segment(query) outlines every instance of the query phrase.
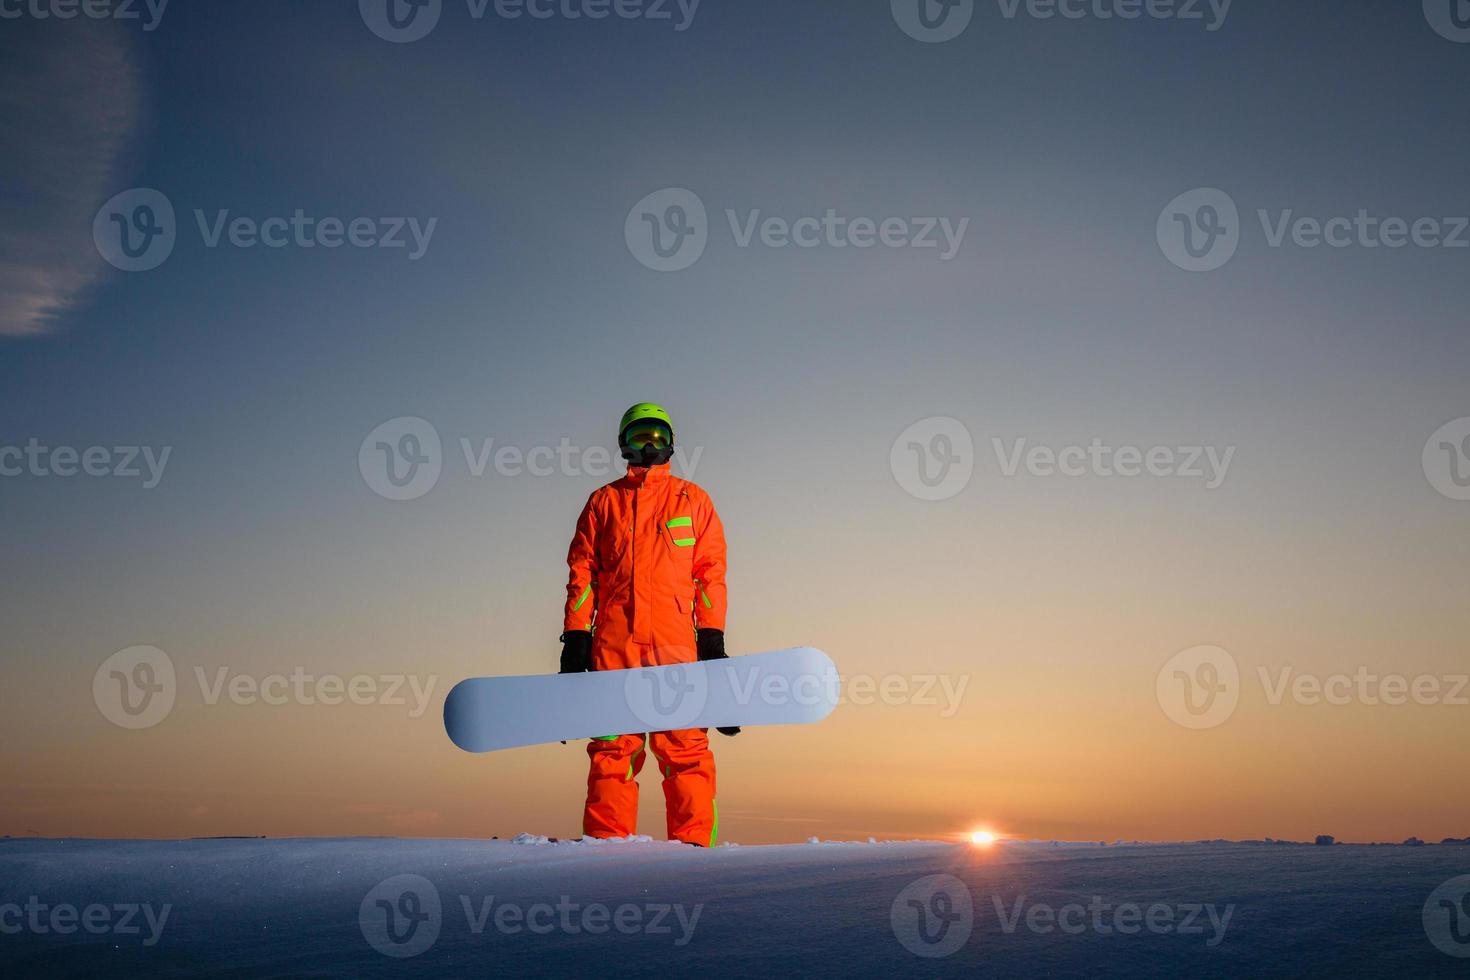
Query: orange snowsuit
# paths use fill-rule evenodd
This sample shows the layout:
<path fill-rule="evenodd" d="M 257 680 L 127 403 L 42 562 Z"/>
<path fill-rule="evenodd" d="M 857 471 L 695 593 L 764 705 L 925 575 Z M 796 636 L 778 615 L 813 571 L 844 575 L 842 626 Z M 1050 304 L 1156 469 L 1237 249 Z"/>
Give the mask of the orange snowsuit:
<path fill-rule="evenodd" d="M 569 577 L 563 629 L 593 631 L 592 660 L 596 671 L 696 661 L 696 628 L 724 629 L 726 609 L 726 549 L 722 524 L 708 495 L 695 484 L 672 476 L 666 465 L 631 468 L 626 476 L 593 492 L 582 512 L 568 552 Z M 645 738 L 662 774 L 669 838 L 712 847 L 718 833 L 714 760 L 704 728 L 677 731 L 612 735 L 592 740 L 588 746 L 590 766 L 583 832 L 592 837 L 631 836 L 636 830 L 638 790 L 636 777 L 645 762 Z"/>

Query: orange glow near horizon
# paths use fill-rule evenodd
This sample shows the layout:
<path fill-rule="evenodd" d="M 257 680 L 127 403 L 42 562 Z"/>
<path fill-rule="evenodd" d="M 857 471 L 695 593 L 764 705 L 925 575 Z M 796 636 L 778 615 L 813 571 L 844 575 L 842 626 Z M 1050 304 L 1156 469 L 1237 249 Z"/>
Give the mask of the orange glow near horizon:
<path fill-rule="evenodd" d="M 819 725 L 752 726 L 734 739 L 713 733 L 723 840 L 746 844 L 878 838 L 945 840 L 988 856 L 1009 840 L 1339 839 L 1353 841 L 1464 838 L 1470 783 L 1445 776 L 1464 769 L 1464 725 L 1452 679 L 1465 673 L 1464 553 L 1430 525 L 1415 535 L 1311 538 L 1310 562 L 1259 562 L 1260 555 L 1296 553 L 1250 526 L 1218 528 L 1136 514 L 1122 555 L 1112 525 L 1083 510 L 1050 510 L 1012 499 L 1006 521 L 892 502 L 892 519 L 849 528 L 866 504 L 789 519 L 790 488 L 710 470 L 737 556 L 728 577 L 735 605 L 726 639 L 731 656 L 807 643 L 831 654 L 846 682 L 840 705 Z M 0 835 L 161 838 L 228 835 L 468 837 L 579 834 L 586 787 L 585 745 L 555 743 L 475 756 L 456 749 L 443 733 L 444 694 L 460 678 L 555 671 L 567 530 L 586 494 L 576 485 L 508 482 L 497 499 L 495 554 L 463 530 L 485 520 L 479 498 L 437 494 L 385 539 L 378 509 L 343 530 L 352 567 L 337 563 L 342 540 L 309 549 L 313 560 L 280 567 L 286 532 L 240 548 L 211 547 L 176 565 L 109 565 L 82 602 L 15 565 L 2 602 L 26 618 L 6 620 L 16 682 L 0 686 Z M 94 677 L 108 655 L 140 641 L 166 651 L 175 666 L 177 697 L 167 717 L 147 729 L 121 730 L 94 703 Z M 1235 710 L 1212 728 L 1186 728 L 1159 698 L 1159 676 L 1174 655 L 1207 642 L 1235 658 L 1240 682 Z M 1442 677 L 1441 703 L 1393 705 L 1355 695 L 1348 705 L 1294 697 L 1297 679 L 1355 677 L 1360 666 L 1372 676 Z M 265 684 L 296 675 L 368 680 L 382 696 L 368 705 L 291 695 L 282 704 L 231 695 L 236 678 Z M 639 832 L 662 838 L 666 825 L 657 771 L 642 773 Z M 822 555 L 820 600 L 792 602 L 792 555 Z M 1211 562 L 1179 565 L 1178 540 L 1213 533 Z M 1062 540 L 1084 558 L 1060 564 L 1038 541 Z M 235 608 L 237 582 L 253 582 L 248 616 Z M 989 851 L 971 839 L 980 830 L 996 835 Z M 399 566 L 404 549 L 433 559 Z M 1387 557 L 1354 564 L 1360 547 Z M 883 576 L 874 576 L 870 554 L 883 554 Z"/>

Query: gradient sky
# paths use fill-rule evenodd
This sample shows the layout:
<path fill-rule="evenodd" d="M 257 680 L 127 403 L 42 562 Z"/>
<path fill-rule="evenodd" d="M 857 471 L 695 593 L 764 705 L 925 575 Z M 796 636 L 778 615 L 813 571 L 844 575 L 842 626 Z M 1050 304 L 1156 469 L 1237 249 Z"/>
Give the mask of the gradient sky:
<path fill-rule="evenodd" d="M 1256 673 L 1470 673 L 1470 504 L 1435 492 L 1420 461 L 1431 432 L 1470 413 L 1470 249 L 1269 248 L 1254 212 L 1447 218 L 1470 213 L 1470 47 L 1432 31 L 1418 3 L 1236 2 L 1220 30 L 1181 20 L 1040 20 L 979 2 L 967 32 L 943 44 L 911 40 L 880 0 L 794 4 L 704 0 L 692 22 L 474 19 L 454 0 L 426 39 L 393 45 L 372 34 L 352 2 L 175 3 L 151 32 L 135 22 L 0 20 L 0 445 L 173 447 L 160 485 L 119 478 L 0 477 L 0 833 L 115 836 L 577 833 L 586 770 L 580 745 L 466 755 L 449 745 L 438 716 L 444 692 L 460 677 L 555 670 L 568 538 L 594 477 L 471 475 L 457 444 L 611 446 L 621 410 L 643 398 L 667 404 L 728 527 L 731 652 L 817 644 L 849 675 L 965 682 L 960 705 L 844 704 L 825 724 L 716 739 L 723 837 L 739 841 L 946 835 L 982 826 L 1031 838 L 1433 838 L 1470 835 L 1470 705 L 1269 704 Z M 1237 447 L 1222 487 L 1187 479 L 1003 476 L 990 440 L 1064 446 L 1097 438 L 1115 445 Z M 429 250 L 205 248 L 191 212 L 438 219 Z M 737 248 L 725 209 L 764 215 L 969 218 L 961 251 Z M 411 674 L 437 685 L 430 707 L 205 704 L 193 673 Z M 93 248 L 91 220 L 106 199 L 135 186 L 162 190 L 180 216 L 176 250 L 152 272 L 117 272 Z M 166 650 L 182 676 L 176 708 L 155 728 L 124 732 L 92 702 L 92 675 L 110 654 L 141 643 Z M 667 186 L 692 189 L 709 208 L 710 245 L 690 269 L 662 274 L 641 266 L 624 242 L 624 220 L 638 199 Z M 1224 189 L 1241 208 L 1243 241 L 1223 269 L 1190 274 L 1165 259 L 1154 226 L 1170 199 L 1201 186 Z M 1155 676 L 1174 654 L 1203 643 L 1228 649 L 1246 678 L 1234 716 L 1208 731 L 1175 725 L 1155 697 Z M 439 484 L 416 501 L 386 501 L 359 474 L 357 449 L 376 425 L 402 415 L 429 419 L 446 446 Z M 936 415 L 960 419 L 975 439 L 974 480 L 950 500 L 918 501 L 890 471 L 889 448 L 908 425 Z M 642 831 L 662 836 L 661 793 L 646 774 Z"/>

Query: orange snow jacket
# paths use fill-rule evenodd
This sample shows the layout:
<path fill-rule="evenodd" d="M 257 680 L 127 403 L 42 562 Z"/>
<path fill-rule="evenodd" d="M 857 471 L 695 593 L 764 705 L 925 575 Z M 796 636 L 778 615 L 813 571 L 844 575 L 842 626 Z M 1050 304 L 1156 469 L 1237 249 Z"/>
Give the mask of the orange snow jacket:
<path fill-rule="evenodd" d="M 726 548 L 723 526 L 708 493 L 691 482 L 672 476 L 666 464 L 653 467 L 630 467 L 626 476 L 593 492 L 581 514 L 568 552 L 569 577 L 564 617 L 564 630 L 593 630 L 592 658 L 595 669 L 602 670 L 695 661 L 695 630 L 701 626 L 724 630 L 726 611 Z"/>

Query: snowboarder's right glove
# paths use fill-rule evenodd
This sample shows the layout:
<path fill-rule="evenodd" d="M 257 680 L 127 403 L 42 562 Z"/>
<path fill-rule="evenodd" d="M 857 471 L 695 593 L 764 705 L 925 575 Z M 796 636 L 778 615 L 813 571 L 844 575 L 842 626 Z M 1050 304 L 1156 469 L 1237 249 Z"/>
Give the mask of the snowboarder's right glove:
<path fill-rule="evenodd" d="M 560 674 L 592 671 L 591 648 L 592 633 L 585 630 L 570 630 L 563 633 L 560 638 L 563 644 L 560 660 Z"/>
<path fill-rule="evenodd" d="M 727 659 L 727 654 L 724 647 L 724 636 L 723 631 L 713 628 L 698 628 L 697 633 L 697 659 L 702 662 L 712 660 Z"/>

